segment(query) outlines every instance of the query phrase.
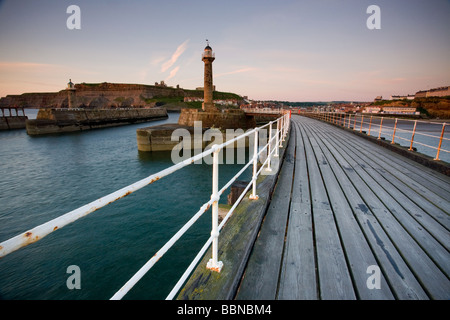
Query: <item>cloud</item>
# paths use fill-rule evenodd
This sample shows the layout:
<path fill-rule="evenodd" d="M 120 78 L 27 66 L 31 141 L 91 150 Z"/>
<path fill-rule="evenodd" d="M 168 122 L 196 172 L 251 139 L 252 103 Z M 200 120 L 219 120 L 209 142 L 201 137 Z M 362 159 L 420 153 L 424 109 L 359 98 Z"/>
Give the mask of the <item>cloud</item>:
<path fill-rule="evenodd" d="M 58 73 L 70 73 L 96 75 L 100 73 L 91 70 L 76 68 L 78 67 L 53 64 L 48 64 L 28 62 L 14 62 L 0 61 L 0 72 L 28 73 L 43 73 L 47 74 Z"/>
<path fill-rule="evenodd" d="M 57 67 L 59 66 L 54 65 L 37 63 L 25 62 L 0 62 L 0 70 L 4 71 L 8 70 L 9 71 L 14 71 L 18 72 L 25 71 L 34 71 L 38 70 L 39 71 L 44 69 L 46 68 Z"/>
<path fill-rule="evenodd" d="M 171 71 L 169 75 L 166 79 L 165 81 L 167 81 L 175 76 L 179 70 L 180 67 L 178 66 L 176 67 L 172 70 Z"/>
<path fill-rule="evenodd" d="M 161 72 L 165 72 L 166 71 L 175 64 L 178 59 L 184 52 L 186 50 L 189 39 L 187 40 L 177 47 L 176 51 L 174 52 L 169 60 L 162 64 L 161 68 Z"/>

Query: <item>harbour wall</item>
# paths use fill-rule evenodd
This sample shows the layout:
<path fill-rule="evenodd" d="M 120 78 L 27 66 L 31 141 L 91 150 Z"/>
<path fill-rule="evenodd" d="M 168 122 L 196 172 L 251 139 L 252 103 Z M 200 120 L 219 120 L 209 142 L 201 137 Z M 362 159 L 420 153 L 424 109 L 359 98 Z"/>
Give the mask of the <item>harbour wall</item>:
<path fill-rule="evenodd" d="M 29 135 L 38 135 L 79 131 L 117 126 L 163 119 L 168 118 L 167 111 L 161 108 L 125 108 L 123 109 L 40 109 L 36 119 L 26 121 L 26 130 Z"/>
<path fill-rule="evenodd" d="M 20 129 L 24 129 L 26 121 L 29 118 L 26 116 L 10 116 L 8 117 L 0 117 L 0 131 L 7 130 Z"/>
<path fill-rule="evenodd" d="M 209 128 L 214 127 L 214 128 L 231 129 L 244 129 L 253 128 L 257 125 L 253 116 L 246 116 L 243 110 L 226 109 L 222 112 L 218 111 L 204 111 L 196 109 L 182 109 L 181 112 L 178 123 L 183 125 L 190 126 L 194 126 L 194 121 L 201 121 L 203 127 Z"/>
<path fill-rule="evenodd" d="M 228 109 L 221 111 L 204 111 L 196 109 L 182 109 L 179 119 L 178 124 L 168 124 L 137 129 L 137 142 L 138 150 L 143 152 L 156 151 L 169 151 L 177 146 L 183 149 L 187 150 L 199 148 L 203 150 L 212 140 L 216 142 L 215 137 L 220 137 L 221 142 L 219 144 L 235 138 L 237 136 L 227 133 L 227 129 L 232 129 L 233 131 L 242 130 L 241 135 L 246 130 L 254 128 L 257 125 L 253 116 L 248 116 L 241 110 Z M 235 144 L 235 147 L 239 147 L 243 143 L 242 147 L 248 147 L 248 137 L 245 140 Z M 212 134 L 211 139 L 202 135 L 209 129 L 208 134 Z M 185 136 L 178 139 L 176 135 L 184 132 Z M 196 123 L 200 123 L 202 127 L 196 128 Z M 180 131 L 176 132 L 177 128 Z"/>
<path fill-rule="evenodd" d="M 203 151 L 209 145 L 216 143 L 220 144 L 235 138 L 244 132 L 237 131 L 230 134 L 219 129 L 203 128 L 198 129 L 192 126 L 176 124 L 163 124 L 165 125 L 142 128 L 136 130 L 137 142 L 138 151 L 144 152 L 157 151 L 173 151 L 176 146 L 180 150 L 190 150 Z M 231 145 L 227 148 L 247 148 L 250 143 L 250 138 L 246 137 Z M 220 141 L 216 141 L 217 137 Z M 178 132 L 175 130 L 181 130 Z"/>

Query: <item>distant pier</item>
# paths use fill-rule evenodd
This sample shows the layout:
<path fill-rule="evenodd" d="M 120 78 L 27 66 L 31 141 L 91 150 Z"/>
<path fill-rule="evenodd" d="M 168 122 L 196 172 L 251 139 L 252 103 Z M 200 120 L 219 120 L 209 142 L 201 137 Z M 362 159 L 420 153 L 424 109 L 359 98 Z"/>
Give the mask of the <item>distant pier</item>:
<path fill-rule="evenodd" d="M 38 135 L 71 132 L 80 131 L 139 123 L 168 118 L 166 109 L 160 108 L 128 108 L 106 109 L 71 108 L 67 109 L 61 108 L 55 108 L 51 109 L 40 109 L 36 119 L 26 121 L 26 127 L 28 135 Z"/>

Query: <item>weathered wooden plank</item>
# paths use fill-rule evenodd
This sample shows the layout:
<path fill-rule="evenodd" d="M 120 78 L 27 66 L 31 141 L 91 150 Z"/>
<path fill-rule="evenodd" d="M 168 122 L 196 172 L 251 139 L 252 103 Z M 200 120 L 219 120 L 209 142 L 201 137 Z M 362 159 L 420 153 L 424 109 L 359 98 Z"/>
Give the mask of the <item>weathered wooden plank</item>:
<path fill-rule="evenodd" d="M 364 169 L 369 174 L 380 183 L 380 184 L 386 191 L 393 198 L 416 220 L 444 246 L 449 250 L 450 235 L 448 228 L 450 225 L 450 217 L 441 211 L 438 215 L 443 218 L 439 222 L 431 217 L 437 217 L 439 209 L 434 206 L 428 200 L 422 200 L 422 205 L 420 207 L 414 199 L 421 197 L 403 184 L 398 181 L 395 177 L 382 173 L 379 168 L 379 162 L 374 161 L 370 158 L 365 158 L 364 162 L 368 164 Z M 362 159 L 356 149 L 348 148 L 352 153 L 354 159 Z M 432 216 L 427 214 L 432 210 Z M 430 205 L 423 204 L 425 202 Z"/>
<path fill-rule="evenodd" d="M 356 299 L 350 275 L 335 223 L 332 210 L 325 189 L 315 156 L 312 149 L 316 141 L 306 139 L 305 144 L 306 156 L 308 164 L 308 169 L 310 181 L 312 208 L 318 272 L 319 276 L 319 290 L 321 299 Z"/>
<path fill-rule="evenodd" d="M 405 185 L 415 191 L 420 197 L 427 198 L 433 203 L 449 213 L 450 211 L 450 202 L 446 199 L 450 199 L 450 178 L 441 174 L 441 179 L 435 178 L 424 169 L 432 170 L 423 166 L 420 169 L 419 164 L 415 163 L 411 166 L 404 160 L 410 160 L 399 156 L 398 154 L 362 139 L 355 139 L 347 146 L 357 150 L 358 153 L 376 161 L 379 166 L 380 173 L 388 174 L 393 177 L 395 177 Z M 355 136 L 338 128 L 333 132 L 340 137 L 343 135 L 351 139 Z M 434 174 L 439 175 L 436 171 Z"/>
<path fill-rule="evenodd" d="M 291 134 L 290 142 L 283 162 L 277 184 L 274 191 L 273 196 L 265 217 L 258 237 L 255 243 L 236 297 L 236 299 L 243 300 L 274 300 L 276 295 L 281 264 L 286 230 L 287 219 L 289 211 L 294 166 L 295 134 Z"/>
<path fill-rule="evenodd" d="M 396 176 L 399 174 L 404 177 L 405 175 L 409 177 L 412 185 L 422 186 L 428 189 L 444 199 L 450 198 L 450 177 L 444 175 L 429 168 L 423 166 L 409 159 L 402 157 L 390 150 L 382 148 L 383 152 L 378 152 L 380 147 L 373 148 L 373 144 L 368 141 L 358 139 L 351 145 L 361 150 L 361 152 L 368 157 L 374 159 L 379 159 L 384 168 Z M 413 164 L 408 163 L 408 161 L 413 162 Z"/>
<path fill-rule="evenodd" d="M 393 185 L 395 188 L 389 186 L 389 191 L 392 190 L 394 191 L 398 189 L 401 193 L 417 206 L 421 208 L 427 214 L 423 215 L 414 208 L 411 214 L 418 220 L 425 220 L 432 224 L 433 222 L 428 220 L 428 216 L 432 217 L 433 219 L 446 228 L 447 232 L 450 227 L 450 216 L 439 208 L 431 201 L 423 197 L 422 194 L 400 181 L 391 173 L 386 173 L 383 168 L 378 168 L 377 172 Z M 372 166 L 376 168 L 386 163 L 386 161 L 378 160 L 370 160 L 374 157 L 364 157 L 369 160 Z M 351 147 L 347 145 L 347 147 L 352 149 L 355 154 L 359 155 L 363 148 L 352 148 L 358 142 L 354 142 Z M 448 240 L 443 241 L 439 234 L 435 236 L 440 238 L 441 244 L 448 243 Z M 399 203 L 403 204 L 403 203 L 407 204 L 407 201 L 397 199 Z M 433 229 L 435 233 L 439 232 L 440 228 Z M 414 175 L 416 171 L 409 174 Z M 441 188 L 445 187 L 441 184 Z M 337 134 L 335 137 L 339 137 Z M 445 244 L 446 247 L 449 244 Z"/>
<path fill-rule="evenodd" d="M 284 251 L 282 268 L 280 276 L 278 294 L 277 299 L 290 300 L 313 300 L 318 299 L 318 292 L 317 283 L 313 233 L 311 203 L 306 158 L 303 140 L 303 136 L 298 127 L 296 121 L 292 121 L 292 130 L 295 130 L 296 136 L 296 148 L 295 167 L 287 236 Z"/>
<path fill-rule="evenodd" d="M 335 138 L 334 140 L 340 148 L 359 165 L 354 168 L 378 197 L 389 209 L 392 214 L 403 227 L 416 241 L 448 277 L 450 274 L 450 257 L 448 253 L 448 245 L 450 242 L 450 236 L 448 231 L 425 213 L 419 217 L 416 216 L 419 212 L 407 198 L 403 196 L 401 192 L 393 187 L 395 179 L 393 176 L 389 181 L 373 167 L 379 165 L 368 158 L 362 158 L 358 152 L 354 150 L 346 144 L 342 143 L 339 139 Z M 409 214 L 405 207 L 410 209 Z M 417 219 L 422 219 L 420 224 Z M 442 242 L 440 244 L 435 237 Z M 330 139 L 334 139 L 330 136 Z"/>
<path fill-rule="evenodd" d="M 368 186 L 367 181 L 362 180 L 357 171 L 360 167 L 357 162 L 350 158 L 346 157 L 346 153 L 341 150 L 339 146 L 333 144 L 340 155 L 346 158 L 347 164 L 343 164 L 346 174 L 359 191 L 362 198 L 368 206 L 400 252 L 408 264 L 413 270 L 419 280 L 432 298 L 439 299 L 448 299 L 450 295 L 450 285 L 448 279 L 439 269 L 424 251 L 404 229 L 392 215 L 387 207 L 380 201 L 375 193 Z"/>
<path fill-rule="evenodd" d="M 309 131 L 310 140 L 314 139 L 317 144 L 314 150 L 324 182 L 334 213 L 339 232 L 355 286 L 359 298 L 364 299 L 393 299 L 394 297 L 383 275 L 381 275 L 380 284 L 380 289 L 374 290 L 368 288 L 367 283 L 368 276 L 367 271 L 368 267 L 378 264 L 356 220 L 353 215 L 351 208 L 344 193 L 335 177 L 331 167 L 331 162 L 335 162 L 334 158 L 330 156 L 326 157 L 322 150 L 323 146 L 320 139 L 316 139 L 315 135 Z"/>
<path fill-rule="evenodd" d="M 247 259 L 252 251 L 250 260 L 237 297 L 245 299 L 352 299 L 356 298 L 375 299 L 392 298 L 389 288 L 397 299 L 448 299 L 450 295 L 450 283 L 445 273 L 449 265 L 448 242 L 448 230 L 428 217 L 414 216 L 428 214 L 433 200 L 439 201 L 445 206 L 444 192 L 440 192 L 433 184 L 442 181 L 444 186 L 447 179 L 434 175 L 427 179 L 427 170 L 421 171 L 413 180 L 407 170 L 420 170 L 418 165 L 409 163 L 401 167 L 401 157 L 389 153 L 382 164 L 383 154 L 388 150 L 369 147 L 363 139 L 330 125 L 314 120 L 293 116 L 292 137 L 296 136 L 288 150 L 295 149 L 295 160 L 284 162 L 273 198 L 254 248 L 244 241 L 256 238 L 258 219 L 262 220 L 260 203 L 255 217 L 249 217 L 246 206 L 250 203 L 244 203 L 238 215 L 228 222 L 219 241 L 219 255 L 225 266 L 220 275 L 205 269 L 208 252 L 180 295 L 178 299 L 233 299 Z M 382 272 L 382 291 L 374 291 L 363 287 L 369 275 L 365 272 L 368 264 L 378 265 Z M 423 187 L 432 200 L 421 199 L 423 206 L 418 206 L 416 195 Z M 260 184 L 264 190 L 270 186 L 267 179 Z M 284 247 L 283 242 L 287 222 L 288 227 Z M 394 162 L 393 168 L 387 168 L 389 162 Z"/>
<path fill-rule="evenodd" d="M 328 158 L 335 158 L 337 161 L 329 161 L 330 165 L 343 191 L 351 206 L 355 216 L 371 248 L 375 255 L 381 271 L 385 274 L 390 286 L 398 299 L 427 299 L 428 297 L 415 277 L 408 267 L 399 253 L 374 216 L 370 209 L 364 202 L 357 190 L 344 171 L 349 167 L 340 155 L 333 148 L 327 139 L 323 139 L 324 145 L 323 151 Z"/>

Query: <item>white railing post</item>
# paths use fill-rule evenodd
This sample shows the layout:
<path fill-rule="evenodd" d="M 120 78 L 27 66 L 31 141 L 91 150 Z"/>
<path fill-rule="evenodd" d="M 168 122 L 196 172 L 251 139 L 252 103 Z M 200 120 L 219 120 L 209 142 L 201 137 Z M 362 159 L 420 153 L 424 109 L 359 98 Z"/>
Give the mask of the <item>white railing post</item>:
<path fill-rule="evenodd" d="M 282 142 L 283 142 L 282 138 L 283 126 L 283 118 L 280 118 L 280 123 L 279 132 L 277 132 L 279 137 L 278 141 L 279 143 L 279 148 L 283 147 L 282 146 Z"/>
<path fill-rule="evenodd" d="M 271 141 L 272 137 L 272 126 L 273 122 L 270 122 L 269 125 L 269 131 L 268 142 L 268 146 L 267 157 L 268 155 L 267 166 L 266 171 L 272 171 L 271 166 L 271 155 L 272 147 L 271 147 L 273 142 Z"/>
<path fill-rule="evenodd" d="M 440 160 L 439 157 L 441 147 L 444 134 L 445 130 L 446 123 L 443 123 L 442 128 L 440 139 L 437 151 L 436 158 L 435 156 L 434 160 Z"/>
<path fill-rule="evenodd" d="M 259 198 L 257 194 L 256 196 L 256 189 L 257 171 L 258 151 L 258 129 L 255 130 L 254 143 L 254 147 L 253 164 L 253 168 L 252 185 L 253 183 L 252 189 L 252 193 L 249 198 L 253 200 L 257 200 Z"/>
<path fill-rule="evenodd" d="M 212 228 L 211 235 L 213 239 L 212 242 L 212 257 L 207 264 L 207 268 L 217 272 L 220 272 L 223 266 L 222 261 L 218 261 L 218 239 L 219 235 L 218 226 L 218 202 L 220 198 L 218 191 L 218 172 L 219 158 L 220 148 L 213 146 L 217 149 L 213 153 L 213 163 L 212 186 L 212 192 L 211 199 L 213 200 L 212 207 Z"/>
<path fill-rule="evenodd" d="M 290 119 L 289 114 L 286 114 L 286 125 L 285 132 L 285 136 L 287 136 L 290 124 Z"/>
<path fill-rule="evenodd" d="M 281 133 L 281 137 L 280 148 L 282 145 L 281 141 L 282 142 L 286 141 L 285 140 L 285 134 L 284 134 L 286 123 L 285 124 L 286 120 L 284 115 L 281 119 L 281 130 L 280 135 Z"/>
<path fill-rule="evenodd" d="M 97 210 L 163 178 L 185 167 L 206 156 L 213 155 L 212 185 L 211 199 L 202 206 L 197 213 L 166 242 L 135 274 L 110 300 L 121 299 L 161 258 L 210 207 L 212 207 L 212 226 L 211 235 L 199 253 L 178 282 L 168 297 L 172 298 L 186 278 L 212 243 L 212 257 L 207 264 L 207 268 L 219 272 L 223 267 L 223 262 L 218 260 L 218 243 L 219 231 L 240 200 L 236 203 L 225 218 L 221 225 L 218 224 L 218 205 L 221 195 L 250 165 L 253 160 L 253 199 L 257 199 L 256 191 L 257 165 L 259 156 L 258 151 L 258 132 L 268 124 L 266 124 L 228 141 L 220 145 L 215 145 L 210 149 L 138 181 L 128 186 L 116 191 L 54 219 L 47 222 L 5 241 L 0 243 L 0 258 L 20 248 L 42 239 L 47 235 Z M 236 176 L 229 180 L 227 184 L 219 191 L 219 155 L 221 150 L 228 145 L 246 137 L 250 137 L 253 132 L 255 135 L 254 156 Z M 276 157 L 279 153 L 279 134 L 283 132 L 280 126 L 281 116 L 277 121 L 276 143 L 275 147 Z M 290 125 L 290 114 L 285 115 L 284 131 L 286 136 Z M 273 126 L 275 120 L 268 125 Z M 245 195 L 246 191 L 241 195 L 240 199 Z M 248 183 L 246 190 L 251 187 Z M 272 137 L 270 132 L 269 142 Z M 265 145 L 260 152 L 267 146 Z"/>
<path fill-rule="evenodd" d="M 274 157 L 279 157 L 279 143 L 280 145 L 279 138 L 279 127 L 280 129 L 279 118 L 277 121 L 276 137 L 275 152 Z"/>

